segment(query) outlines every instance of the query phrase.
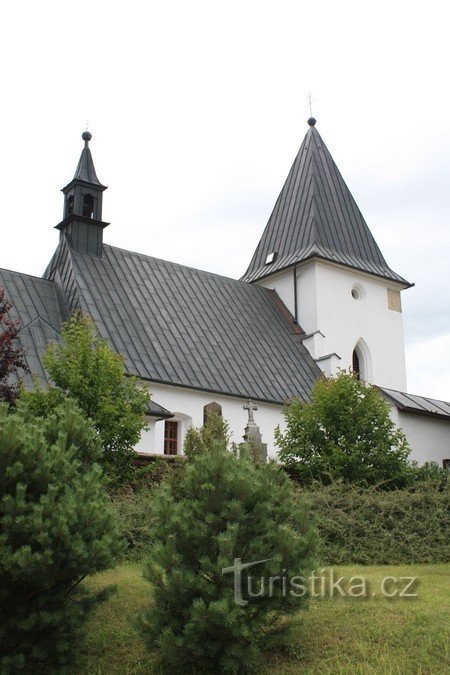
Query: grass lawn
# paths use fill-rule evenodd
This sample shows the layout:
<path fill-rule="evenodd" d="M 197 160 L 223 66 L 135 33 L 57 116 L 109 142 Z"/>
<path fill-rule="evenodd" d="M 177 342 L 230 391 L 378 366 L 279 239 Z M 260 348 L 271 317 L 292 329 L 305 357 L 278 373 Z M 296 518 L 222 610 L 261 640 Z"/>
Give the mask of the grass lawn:
<path fill-rule="evenodd" d="M 266 672 L 275 675 L 298 673 L 327 675 L 380 673 L 387 674 L 423 674 L 438 675 L 450 672 L 450 565 L 410 565 L 367 567 L 357 566 L 334 568 L 335 576 L 365 576 L 370 585 L 370 598 L 337 597 L 311 600 L 310 609 L 304 612 L 296 646 L 292 654 L 268 657 Z M 88 581 L 90 587 L 99 589 L 108 584 L 117 584 L 118 591 L 94 613 L 90 621 L 87 648 L 87 661 L 80 672 L 102 674 L 157 673 L 152 657 L 146 652 L 135 627 L 136 614 L 145 609 L 149 601 L 149 586 L 143 579 L 140 565 L 131 563 L 122 565 L 111 571 L 97 575 Z M 382 578 L 387 576 L 400 577 L 418 577 L 417 598 L 391 599 L 378 595 L 371 597 L 372 592 L 378 591 Z"/>

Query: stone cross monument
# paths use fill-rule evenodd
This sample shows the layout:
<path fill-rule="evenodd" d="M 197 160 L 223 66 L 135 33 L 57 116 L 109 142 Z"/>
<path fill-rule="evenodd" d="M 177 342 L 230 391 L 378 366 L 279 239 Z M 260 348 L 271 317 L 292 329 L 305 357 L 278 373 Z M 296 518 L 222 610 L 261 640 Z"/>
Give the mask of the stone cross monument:
<path fill-rule="evenodd" d="M 249 398 L 247 402 L 242 408 L 248 412 L 248 419 L 243 438 L 246 444 L 251 447 L 255 460 L 262 462 L 267 462 L 267 444 L 262 442 L 262 435 L 259 428 L 254 419 L 254 412 L 258 410 L 257 405 L 252 402 Z"/>

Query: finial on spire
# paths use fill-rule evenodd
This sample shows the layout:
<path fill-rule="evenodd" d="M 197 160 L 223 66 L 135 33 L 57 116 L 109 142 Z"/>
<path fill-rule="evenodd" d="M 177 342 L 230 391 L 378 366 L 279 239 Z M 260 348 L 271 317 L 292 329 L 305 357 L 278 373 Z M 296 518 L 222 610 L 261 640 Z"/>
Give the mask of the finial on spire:
<path fill-rule="evenodd" d="M 307 121 L 308 125 L 312 127 L 315 126 L 316 122 L 316 119 L 314 117 L 310 117 Z"/>
<path fill-rule="evenodd" d="M 92 138 L 92 134 L 87 130 L 85 130 L 82 135 L 82 139 L 84 140 L 86 145 L 87 145 Z"/>

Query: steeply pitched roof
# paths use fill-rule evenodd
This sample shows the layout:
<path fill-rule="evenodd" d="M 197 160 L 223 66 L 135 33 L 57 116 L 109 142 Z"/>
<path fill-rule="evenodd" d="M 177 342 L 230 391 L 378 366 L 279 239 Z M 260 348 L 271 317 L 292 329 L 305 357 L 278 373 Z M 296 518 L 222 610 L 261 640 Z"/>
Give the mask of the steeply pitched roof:
<path fill-rule="evenodd" d="M 311 119 L 309 129 L 292 166 L 243 280 L 251 282 L 310 258 L 317 257 L 402 283 L 409 286 L 407 281 L 389 268 L 360 211 L 329 152 L 314 125 L 316 120 Z M 276 254 L 274 262 L 266 264 L 267 258 L 272 253 Z"/>
<path fill-rule="evenodd" d="M 52 341 L 58 339 L 60 328 L 64 319 L 57 298 L 55 285 L 51 281 L 7 270 L 0 269 L 0 286 L 4 287 L 9 298 L 12 302 L 11 317 L 20 319 L 23 326 L 19 335 L 20 344 L 26 350 L 26 359 L 31 373 L 24 378 L 25 382 L 30 384 L 34 375 L 42 386 L 48 385 L 48 380 L 41 359 L 47 345 Z"/>
<path fill-rule="evenodd" d="M 73 180 L 79 180 L 104 187 L 100 182 L 96 174 L 96 173 L 91 152 L 88 144 L 92 137 L 91 132 L 84 132 L 82 137 L 85 142 L 85 145 L 82 151 L 75 173 Z"/>
<path fill-rule="evenodd" d="M 129 373 L 150 381 L 281 404 L 294 396 L 309 401 L 312 384 L 321 372 L 301 342 L 295 326 L 274 292 L 264 288 L 106 245 L 101 258 L 74 252 L 63 237 L 46 274 L 62 290 L 71 311 L 77 306 L 92 316 L 99 331 L 116 351 L 124 355 Z"/>
<path fill-rule="evenodd" d="M 443 401 L 416 395 L 406 393 L 381 387 L 378 387 L 382 394 L 401 411 L 417 414 L 443 418 L 450 420 L 450 402 Z"/>

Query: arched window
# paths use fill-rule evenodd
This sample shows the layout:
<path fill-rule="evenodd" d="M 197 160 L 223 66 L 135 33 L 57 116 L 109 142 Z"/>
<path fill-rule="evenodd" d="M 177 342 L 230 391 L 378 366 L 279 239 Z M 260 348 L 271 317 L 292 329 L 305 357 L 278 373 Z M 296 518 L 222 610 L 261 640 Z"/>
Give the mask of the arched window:
<path fill-rule="evenodd" d="M 93 218 L 94 204 L 94 199 L 92 195 L 88 193 L 83 196 L 83 200 L 82 213 L 83 216 L 89 218 Z"/>
<path fill-rule="evenodd" d="M 74 208 L 74 196 L 72 195 L 70 195 L 67 200 L 66 205 L 66 216 L 73 214 Z"/>
<path fill-rule="evenodd" d="M 353 351 L 352 358 L 352 370 L 355 375 L 356 375 L 357 379 L 360 379 L 360 369 L 359 358 L 356 349 Z"/>
<path fill-rule="evenodd" d="M 356 374 L 357 378 L 367 382 L 372 382 L 372 362 L 369 349 L 365 341 L 360 337 L 352 353 L 352 371 Z"/>

